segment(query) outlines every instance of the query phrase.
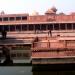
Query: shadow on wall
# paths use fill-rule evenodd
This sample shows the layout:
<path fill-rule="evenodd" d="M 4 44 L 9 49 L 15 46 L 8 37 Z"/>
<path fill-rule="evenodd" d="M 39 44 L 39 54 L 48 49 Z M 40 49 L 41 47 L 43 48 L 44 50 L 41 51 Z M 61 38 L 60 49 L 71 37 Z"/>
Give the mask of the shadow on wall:
<path fill-rule="evenodd" d="M 3 48 L 1 49 L 2 51 L 3 56 L 4 54 L 5 59 L 3 63 L 1 64 L 4 66 L 9 65 L 13 65 L 13 61 L 10 56 L 10 51 L 8 47 L 8 46 L 5 45 L 1 47 Z"/>

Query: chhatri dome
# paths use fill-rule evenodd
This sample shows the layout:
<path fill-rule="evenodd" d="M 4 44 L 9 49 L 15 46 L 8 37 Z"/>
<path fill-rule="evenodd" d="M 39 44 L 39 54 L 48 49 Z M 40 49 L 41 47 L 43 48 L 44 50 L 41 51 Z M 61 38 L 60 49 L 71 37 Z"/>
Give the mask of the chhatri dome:
<path fill-rule="evenodd" d="M 57 12 L 56 6 L 55 8 L 54 5 L 51 9 L 53 12 Z"/>
<path fill-rule="evenodd" d="M 57 10 L 55 7 L 53 7 L 49 9 L 44 13 L 47 14 L 56 14 Z"/>
<path fill-rule="evenodd" d="M 31 15 L 34 16 L 40 15 L 39 14 L 37 11 L 33 11 Z"/>
<path fill-rule="evenodd" d="M 0 14 L 2 15 L 6 13 L 2 10 Z"/>

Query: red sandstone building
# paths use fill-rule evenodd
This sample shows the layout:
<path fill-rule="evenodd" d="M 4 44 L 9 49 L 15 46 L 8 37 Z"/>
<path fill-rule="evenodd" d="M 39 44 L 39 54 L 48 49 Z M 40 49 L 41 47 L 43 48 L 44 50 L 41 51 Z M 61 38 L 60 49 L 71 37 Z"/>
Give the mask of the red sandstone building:
<path fill-rule="evenodd" d="M 44 15 L 40 15 L 36 12 L 32 15 L 31 16 L 28 14 L 5 14 L 3 11 L 0 15 L 0 31 L 4 30 L 7 31 L 7 39 L 3 40 L 0 40 L 0 46 L 7 45 L 10 49 L 12 59 L 13 58 L 28 58 L 26 57 L 32 58 L 32 63 L 35 64 L 43 64 L 60 63 L 75 63 L 74 59 L 72 58 L 75 58 L 75 50 L 74 52 L 75 46 L 75 13 L 71 13 L 70 15 L 65 15 L 67 14 L 61 13 L 57 14 L 57 10 L 54 6 L 53 8 L 47 10 Z M 57 61 L 57 62 L 55 61 L 56 59 Z"/>

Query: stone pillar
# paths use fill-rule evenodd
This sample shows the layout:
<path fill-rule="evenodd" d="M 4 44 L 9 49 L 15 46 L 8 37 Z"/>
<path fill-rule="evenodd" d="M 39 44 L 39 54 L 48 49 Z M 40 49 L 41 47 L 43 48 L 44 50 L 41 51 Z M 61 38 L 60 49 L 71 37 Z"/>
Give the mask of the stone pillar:
<path fill-rule="evenodd" d="M 73 23 L 71 23 L 72 27 L 72 31 L 73 29 Z"/>
<path fill-rule="evenodd" d="M 65 24 L 65 28 L 67 31 L 67 24 Z"/>
<path fill-rule="evenodd" d="M 54 29 L 54 24 L 52 24 L 53 26 L 53 31 Z"/>
<path fill-rule="evenodd" d="M 29 29 L 29 25 L 27 23 L 27 32 Z"/>
<path fill-rule="evenodd" d="M 59 30 L 61 30 L 60 27 L 60 22 L 59 25 Z"/>

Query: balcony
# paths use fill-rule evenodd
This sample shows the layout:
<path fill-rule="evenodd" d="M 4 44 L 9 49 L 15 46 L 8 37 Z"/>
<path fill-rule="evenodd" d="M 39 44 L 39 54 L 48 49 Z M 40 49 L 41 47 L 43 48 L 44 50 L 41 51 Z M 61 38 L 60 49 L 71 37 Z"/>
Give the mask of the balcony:
<path fill-rule="evenodd" d="M 64 40 L 66 39 L 60 40 L 58 37 L 56 41 L 56 39 L 54 40 L 47 40 L 49 39 L 40 41 L 37 42 L 34 42 L 32 46 L 32 62 L 36 64 L 36 63 L 53 63 L 51 62 L 56 63 L 55 59 L 56 61 L 58 59 L 57 63 L 75 63 L 74 58 L 75 60 L 75 42 L 72 38 L 72 40 Z M 37 61 L 40 59 L 41 59 L 41 61 Z M 70 61 L 68 62 L 64 60 L 66 60 Z M 49 61 L 47 62 L 47 58 Z"/>
<path fill-rule="evenodd" d="M 61 49 L 59 50 L 66 49 L 75 49 L 75 39 L 73 39 L 74 37 L 73 38 L 71 37 L 72 38 L 66 37 L 68 38 L 63 37 L 65 38 L 60 37 L 56 37 L 56 40 L 54 37 L 53 39 L 49 38 L 43 40 L 41 39 L 40 41 L 36 42 L 35 41 L 32 45 L 32 51 L 36 51 L 39 50 L 37 51 L 42 50 L 54 50 Z"/>

